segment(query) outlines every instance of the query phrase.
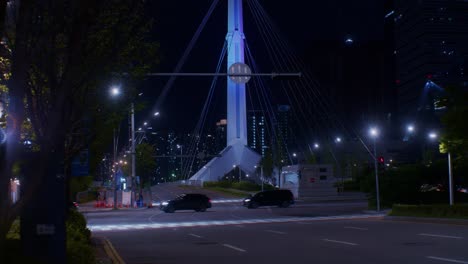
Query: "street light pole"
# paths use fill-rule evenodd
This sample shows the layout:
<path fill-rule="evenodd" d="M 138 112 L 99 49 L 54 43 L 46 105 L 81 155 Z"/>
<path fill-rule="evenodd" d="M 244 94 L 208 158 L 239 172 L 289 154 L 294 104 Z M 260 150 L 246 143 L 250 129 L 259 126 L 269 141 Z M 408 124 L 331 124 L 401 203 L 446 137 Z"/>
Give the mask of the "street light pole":
<path fill-rule="evenodd" d="M 377 211 L 380 211 L 380 202 L 379 185 L 378 171 L 377 164 L 376 146 L 376 136 L 374 136 L 374 163 L 375 171 L 376 189 L 376 195 Z"/>
<path fill-rule="evenodd" d="M 113 205 L 113 209 L 117 209 L 117 181 L 116 177 L 117 177 L 116 169 L 115 168 L 113 172 L 114 180 L 114 190 Z M 117 151 L 116 140 L 115 127 L 113 130 L 113 165 L 115 165 L 117 157 Z"/>
<path fill-rule="evenodd" d="M 264 182 L 263 173 L 263 165 L 259 168 L 261 168 L 261 190 L 263 193 L 264 189 L 264 184 L 263 180 Z"/>
<path fill-rule="evenodd" d="M 452 166 L 451 159 L 451 155 L 449 151 L 447 154 L 448 160 L 448 164 L 449 182 L 449 193 L 450 199 L 449 197 L 450 205 L 451 207 L 454 203 L 453 183 Z"/>
<path fill-rule="evenodd" d="M 132 101 L 131 106 L 131 159 L 132 163 L 131 174 L 131 179 L 132 185 L 131 192 L 131 205 L 132 207 L 134 202 L 135 178 L 136 161 L 135 152 L 135 131 L 134 112 L 134 104 Z"/>

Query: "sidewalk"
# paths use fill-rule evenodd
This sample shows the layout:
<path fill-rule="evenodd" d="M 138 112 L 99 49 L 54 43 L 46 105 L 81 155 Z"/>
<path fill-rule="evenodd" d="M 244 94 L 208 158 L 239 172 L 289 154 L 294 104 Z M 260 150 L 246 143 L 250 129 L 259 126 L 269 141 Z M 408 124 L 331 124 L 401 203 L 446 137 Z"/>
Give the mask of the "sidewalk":
<path fill-rule="evenodd" d="M 98 212 L 112 211 L 115 210 L 111 207 L 97 207 L 95 206 L 95 202 L 87 202 L 89 203 L 80 204 L 78 208 L 79 213 Z M 147 207 L 139 207 L 135 208 L 131 207 L 121 207 L 117 209 L 120 210 L 143 210 L 149 208 Z"/>
<path fill-rule="evenodd" d="M 125 264 L 125 263 L 113 246 L 110 241 L 103 237 L 97 236 L 93 236 L 91 239 L 91 243 L 92 243 L 96 259 L 96 263 L 101 264 Z"/>

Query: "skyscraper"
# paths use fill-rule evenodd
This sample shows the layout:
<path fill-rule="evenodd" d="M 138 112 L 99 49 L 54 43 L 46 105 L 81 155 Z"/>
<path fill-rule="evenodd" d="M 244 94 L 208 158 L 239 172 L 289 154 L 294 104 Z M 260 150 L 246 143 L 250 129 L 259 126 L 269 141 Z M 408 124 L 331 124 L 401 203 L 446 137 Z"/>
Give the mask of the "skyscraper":
<path fill-rule="evenodd" d="M 263 157 L 265 156 L 265 152 L 269 145 L 269 141 L 267 139 L 266 123 L 266 119 L 262 111 L 250 110 L 252 111 L 248 111 L 247 122 L 248 144 L 249 147 L 254 150 L 258 153 Z"/>
<path fill-rule="evenodd" d="M 277 129 L 275 137 L 275 147 L 279 148 L 276 152 L 281 155 L 281 160 L 286 163 L 289 161 L 289 153 L 288 148 L 290 141 L 290 121 L 291 109 L 289 105 L 279 105 L 277 111 Z"/>
<path fill-rule="evenodd" d="M 398 111 L 402 121 L 418 118 L 424 118 L 435 112 L 434 104 L 437 100 L 438 94 L 445 86 L 452 85 L 468 88 L 468 1 L 446 0 L 396 0 L 395 5 L 394 20 L 395 31 L 396 81 L 398 89 Z"/>

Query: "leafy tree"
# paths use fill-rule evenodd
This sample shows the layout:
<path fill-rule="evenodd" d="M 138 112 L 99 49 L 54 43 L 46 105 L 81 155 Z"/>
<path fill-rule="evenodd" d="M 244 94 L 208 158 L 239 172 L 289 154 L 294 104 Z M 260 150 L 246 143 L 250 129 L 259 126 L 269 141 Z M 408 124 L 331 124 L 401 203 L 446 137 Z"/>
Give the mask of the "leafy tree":
<path fill-rule="evenodd" d="M 147 143 L 142 143 L 136 146 L 136 173 L 140 178 L 140 189 L 150 185 L 152 176 L 154 176 L 156 168 L 156 159 L 154 158 L 155 150 L 153 146 Z"/>
<path fill-rule="evenodd" d="M 466 119 L 468 115 L 468 90 L 454 87 L 448 87 L 447 89 L 448 95 L 440 101 L 438 107 L 446 107 L 447 109 L 446 113 L 442 116 L 442 121 L 444 125 L 444 129 L 441 136 L 441 143 L 440 148 L 441 152 L 445 153 L 449 152 L 454 155 L 455 165 L 467 164 L 468 160 L 468 123 Z"/>
<path fill-rule="evenodd" d="M 48 174 L 52 167 L 64 163 L 66 180 L 70 175 L 70 164 L 72 157 L 87 145 L 93 139 L 103 138 L 103 134 L 110 135 L 109 131 L 127 109 L 106 107 L 107 88 L 111 79 L 120 78 L 114 73 L 125 73 L 124 87 L 128 87 L 127 100 L 131 100 L 138 80 L 156 60 L 157 45 L 144 39 L 152 23 L 144 15 L 144 1 L 120 0 L 104 0 L 100 1 L 86 0 L 54 1 L 50 0 L 42 1 L 22 0 L 13 26 L 7 30 L 2 27 L 1 32 L 14 32 L 8 35 L 8 46 L 11 51 L 11 78 L 7 81 L 9 99 L 8 104 L 7 131 L 9 136 L 6 146 L 0 149 L 0 248 L 4 245 L 5 234 L 25 203 L 29 202 L 43 186 L 46 179 L 57 176 Z M 24 120 L 30 120 L 33 137 L 37 146 L 35 159 L 24 165 L 34 174 L 29 175 L 24 196 L 14 205 L 8 200 L 9 186 L 13 166 L 24 154 L 21 142 Z M 120 109 L 114 116 L 110 114 L 116 109 Z M 95 131 L 90 128 L 99 123 Z M 122 105 L 129 104 L 121 100 Z"/>

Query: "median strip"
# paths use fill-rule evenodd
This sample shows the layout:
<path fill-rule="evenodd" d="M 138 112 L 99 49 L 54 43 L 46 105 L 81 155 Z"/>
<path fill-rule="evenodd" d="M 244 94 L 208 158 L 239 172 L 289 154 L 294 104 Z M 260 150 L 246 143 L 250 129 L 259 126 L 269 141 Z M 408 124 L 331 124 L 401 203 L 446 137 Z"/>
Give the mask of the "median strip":
<path fill-rule="evenodd" d="M 246 252 L 246 250 L 240 248 L 227 244 L 221 244 L 224 246 L 241 252 Z"/>
<path fill-rule="evenodd" d="M 279 231 L 271 230 L 264 230 L 267 232 L 278 234 L 284 235 L 287 234 L 287 233 Z"/>
<path fill-rule="evenodd" d="M 368 230 L 368 228 L 364 228 L 356 227 L 348 226 L 343 228 L 348 229 L 353 229 L 357 230 L 366 231 Z"/>
<path fill-rule="evenodd" d="M 437 260 L 453 263 L 466 264 L 468 264 L 468 261 L 464 261 L 452 259 L 438 257 L 430 256 L 426 256 L 426 258 Z"/>
<path fill-rule="evenodd" d="M 323 239 L 323 241 L 329 242 L 342 244 L 354 246 L 356 246 L 359 244 L 343 241 L 333 240 L 327 239 Z"/>
<path fill-rule="evenodd" d="M 463 237 L 454 236 L 442 235 L 434 234 L 422 233 L 417 235 L 423 236 L 427 236 L 434 237 L 443 238 L 458 239 L 463 239 Z"/>

